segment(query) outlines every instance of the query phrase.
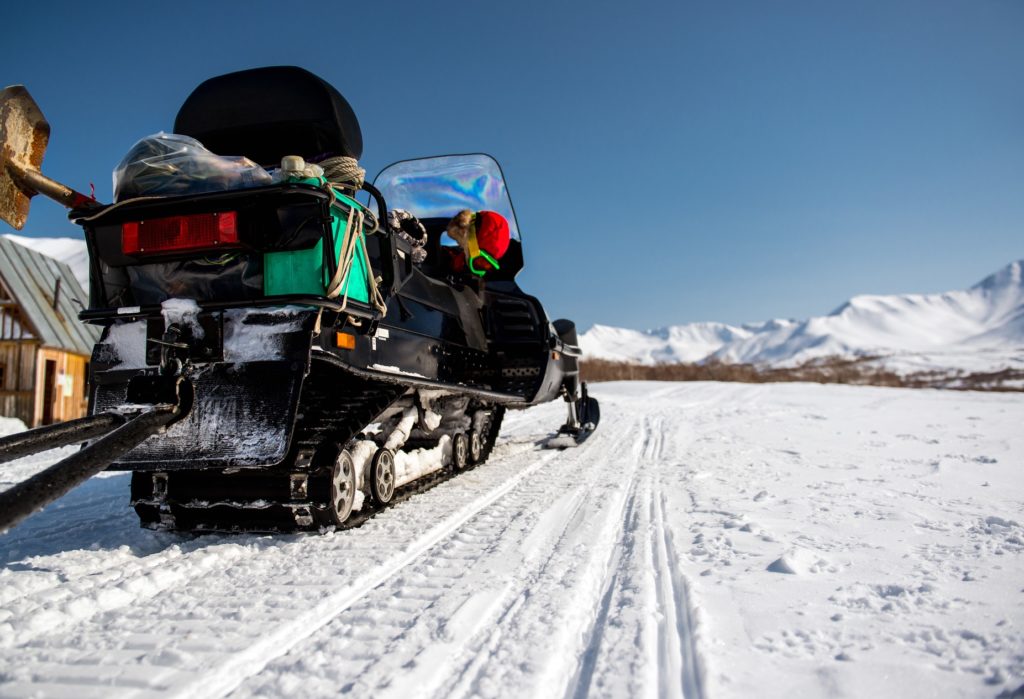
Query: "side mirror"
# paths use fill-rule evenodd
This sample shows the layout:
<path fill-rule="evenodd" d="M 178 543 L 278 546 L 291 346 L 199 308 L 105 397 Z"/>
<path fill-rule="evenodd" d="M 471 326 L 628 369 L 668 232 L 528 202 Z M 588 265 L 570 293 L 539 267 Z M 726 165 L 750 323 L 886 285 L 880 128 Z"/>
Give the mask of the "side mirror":
<path fill-rule="evenodd" d="M 40 109 L 23 85 L 14 85 L 0 91 L 0 219 L 20 231 L 26 222 L 31 198 L 39 192 L 70 208 L 90 207 L 99 205 L 94 200 L 42 175 L 40 170 L 50 133 L 50 127 Z"/>

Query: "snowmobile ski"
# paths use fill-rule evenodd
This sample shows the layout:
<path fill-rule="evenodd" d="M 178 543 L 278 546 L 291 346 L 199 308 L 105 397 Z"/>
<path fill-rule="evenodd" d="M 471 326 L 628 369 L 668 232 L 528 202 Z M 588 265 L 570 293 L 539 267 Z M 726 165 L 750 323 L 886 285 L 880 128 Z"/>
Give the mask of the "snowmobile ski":
<path fill-rule="evenodd" d="M 582 444 L 595 431 L 600 420 L 600 411 L 598 402 L 588 395 L 587 386 L 584 382 L 580 388 L 580 395 L 577 400 L 569 402 L 569 420 L 557 432 L 539 442 L 540 446 L 549 449 L 560 449 L 573 448 Z"/>

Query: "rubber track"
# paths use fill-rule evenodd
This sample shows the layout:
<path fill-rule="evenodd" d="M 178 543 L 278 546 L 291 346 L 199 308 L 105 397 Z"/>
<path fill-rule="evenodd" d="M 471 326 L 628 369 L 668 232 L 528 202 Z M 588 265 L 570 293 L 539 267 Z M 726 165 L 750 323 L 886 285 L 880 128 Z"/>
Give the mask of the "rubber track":
<path fill-rule="evenodd" d="M 292 445 L 283 463 L 264 470 L 243 470 L 232 473 L 215 470 L 180 471 L 168 473 L 167 497 L 162 500 L 153 496 L 151 473 L 133 473 L 132 499 L 143 526 L 184 530 L 238 531 L 286 531 L 301 529 L 295 522 L 293 507 L 315 508 L 318 502 L 297 502 L 291 499 L 289 474 L 296 471 L 311 473 L 319 464 L 313 460 L 333 457 L 316 449 L 325 444 L 344 444 L 359 433 L 378 415 L 405 392 L 405 387 L 395 384 L 366 381 L 314 362 L 304 382 Z"/>
<path fill-rule="evenodd" d="M 390 405 L 405 393 L 405 387 L 391 383 L 369 381 L 327 369 L 314 363 L 313 369 L 305 381 L 293 445 L 284 464 L 263 471 L 241 471 L 227 474 L 219 470 L 169 472 L 167 497 L 160 501 L 153 497 L 151 474 L 133 474 L 133 503 L 144 527 L 199 531 L 289 531 L 318 528 L 325 502 L 317 501 L 329 491 L 322 462 L 334 458 L 333 452 L 321 448 L 326 444 L 345 444 L 359 433 Z M 456 475 L 449 467 L 398 489 L 392 503 L 401 502 Z M 487 460 L 496 442 L 505 408 L 496 406 L 486 432 L 480 464 Z M 308 500 L 299 503 L 291 498 L 289 473 L 304 472 L 310 474 Z M 378 510 L 368 502 L 362 510 L 352 515 L 345 527 L 357 526 L 372 517 Z M 310 525 L 297 525 L 294 511 L 304 509 L 314 515 Z M 339 402 L 337 395 L 345 395 L 347 400 Z"/>

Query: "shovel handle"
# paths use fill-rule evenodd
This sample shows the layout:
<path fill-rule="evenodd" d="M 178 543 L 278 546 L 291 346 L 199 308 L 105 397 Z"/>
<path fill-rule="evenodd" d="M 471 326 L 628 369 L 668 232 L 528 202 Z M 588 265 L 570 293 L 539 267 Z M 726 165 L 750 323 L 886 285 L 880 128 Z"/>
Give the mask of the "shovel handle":
<path fill-rule="evenodd" d="M 56 201 L 69 209 L 83 208 L 89 208 L 100 205 L 95 200 L 85 195 L 43 175 L 38 171 L 20 166 L 8 160 L 6 166 L 13 179 L 24 189 L 29 190 L 26 194 L 38 193 Z"/>

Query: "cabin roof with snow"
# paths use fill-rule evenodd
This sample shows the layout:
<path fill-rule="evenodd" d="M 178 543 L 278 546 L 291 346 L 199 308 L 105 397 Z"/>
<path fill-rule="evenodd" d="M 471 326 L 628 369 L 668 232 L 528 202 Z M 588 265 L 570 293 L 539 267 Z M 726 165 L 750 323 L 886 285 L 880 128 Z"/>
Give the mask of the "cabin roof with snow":
<path fill-rule="evenodd" d="M 99 336 L 99 329 L 78 321 L 78 311 L 87 305 L 87 298 L 69 266 L 52 258 L 6 239 L 0 236 L 0 293 L 4 297 L 0 302 L 13 302 L 20 308 L 23 321 L 26 325 L 24 337 L 38 339 L 43 346 L 89 356 Z"/>

